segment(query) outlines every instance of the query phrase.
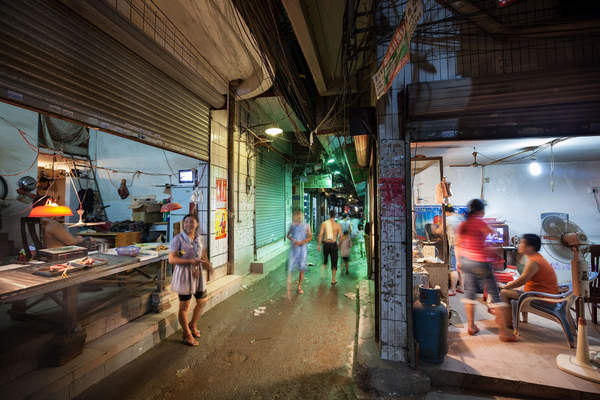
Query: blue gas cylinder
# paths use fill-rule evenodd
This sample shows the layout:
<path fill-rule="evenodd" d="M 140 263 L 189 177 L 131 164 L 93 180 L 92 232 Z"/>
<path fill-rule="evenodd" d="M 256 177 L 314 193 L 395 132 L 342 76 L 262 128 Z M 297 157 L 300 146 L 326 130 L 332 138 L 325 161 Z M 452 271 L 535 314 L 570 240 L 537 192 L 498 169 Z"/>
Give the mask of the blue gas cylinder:
<path fill-rule="evenodd" d="M 448 351 L 448 312 L 446 307 L 440 302 L 441 294 L 440 289 L 427 289 L 421 286 L 419 288 L 419 299 L 414 302 L 413 307 L 414 337 L 418 344 L 418 350 L 419 358 L 426 362 L 435 363 L 442 363 Z"/>

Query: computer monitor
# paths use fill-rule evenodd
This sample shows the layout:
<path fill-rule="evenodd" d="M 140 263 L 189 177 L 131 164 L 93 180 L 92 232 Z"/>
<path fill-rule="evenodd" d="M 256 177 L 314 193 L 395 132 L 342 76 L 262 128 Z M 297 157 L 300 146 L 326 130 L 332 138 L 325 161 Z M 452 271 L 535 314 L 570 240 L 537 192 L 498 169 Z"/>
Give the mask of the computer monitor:
<path fill-rule="evenodd" d="M 508 232 L 508 226 L 504 224 L 494 224 L 489 226 L 493 232 L 487 236 L 486 241 L 489 245 L 494 246 L 508 246 L 509 237 Z"/>
<path fill-rule="evenodd" d="M 186 169 L 188 170 L 179 170 L 179 183 L 194 183 L 195 179 L 195 170 L 191 169 Z"/>

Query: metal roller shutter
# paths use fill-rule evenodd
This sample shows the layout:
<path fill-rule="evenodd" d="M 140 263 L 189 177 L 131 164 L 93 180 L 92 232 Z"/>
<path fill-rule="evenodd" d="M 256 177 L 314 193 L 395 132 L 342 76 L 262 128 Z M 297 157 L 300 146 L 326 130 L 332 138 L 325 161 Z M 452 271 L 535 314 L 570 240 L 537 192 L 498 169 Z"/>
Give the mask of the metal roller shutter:
<path fill-rule="evenodd" d="M 443 81 L 414 83 L 408 86 L 408 96 L 409 102 L 407 127 L 414 141 L 461 139 L 476 139 L 509 138 L 540 136 L 544 137 L 597 134 L 600 121 L 600 70 L 596 67 L 529 73 L 516 73 L 477 78 L 465 78 Z"/>
<path fill-rule="evenodd" d="M 56 0 L 0 0 L 0 35 L 0 98 L 47 113 L 59 116 L 156 146 L 208 161 L 209 107 L 198 97 Z"/>
<path fill-rule="evenodd" d="M 283 238 L 286 232 L 285 221 L 285 167 L 281 158 L 276 154 L 262 148 L 259 150 L 256 168 L 255 211 L 256 237 L 256 246 L 257 248 L 267 245 Z"/>

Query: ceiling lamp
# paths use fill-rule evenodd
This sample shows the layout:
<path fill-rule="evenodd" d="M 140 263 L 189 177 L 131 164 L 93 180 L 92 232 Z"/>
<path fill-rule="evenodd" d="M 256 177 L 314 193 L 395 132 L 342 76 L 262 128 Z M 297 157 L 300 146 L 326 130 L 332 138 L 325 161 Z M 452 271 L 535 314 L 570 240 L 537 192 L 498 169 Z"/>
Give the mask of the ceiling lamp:
<path fill-rule="evenodd" d="M 531 175 L 536 176 L 540 175 L 542 171 L 540 164 L 535 161 L 535 157 L 532 157 L 532 160 L 530 164 L 529 165 L 529 171 Z"/>
<path fill-rule="evenodd" d="M 282 129 L 276 126 L 271 126 L 264 130 L 267 135 L 274 136 L 281 134 L 283 131 Z"/>
<path fill-rule="evenodd" d="M 65 206 L 60 206 L 52 201 L 51 199 L 48 199 L 45 205 L 41 206 L 34 207 L 30 212 L 29 217 L 55 217 L 72 216 L 73 214 L 70 208 Z"/>

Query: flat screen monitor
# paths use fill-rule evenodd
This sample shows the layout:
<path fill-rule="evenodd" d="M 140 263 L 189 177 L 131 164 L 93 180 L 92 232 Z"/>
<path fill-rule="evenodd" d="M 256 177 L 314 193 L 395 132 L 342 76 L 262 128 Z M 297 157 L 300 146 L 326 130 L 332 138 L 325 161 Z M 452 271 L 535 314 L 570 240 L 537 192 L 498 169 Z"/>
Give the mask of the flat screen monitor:
<path fill-rule="evenodd" d="M 179 183 L 194 183 L 195 177 L 194 170 L 192 169 L 188 169 L 186 170 L 179 170 Z"/>
<path fill-rule="evenodd" d="M 490 227 L 493 232 L 487 236 L 486 241 L 489 245 L 496 246 L 508 246 L 508 226 L 503 224 L 504 225 L 491 225 Z"/>

